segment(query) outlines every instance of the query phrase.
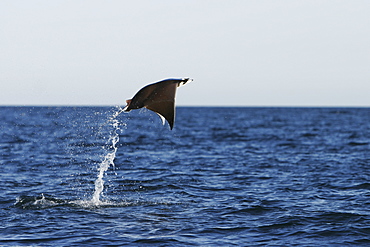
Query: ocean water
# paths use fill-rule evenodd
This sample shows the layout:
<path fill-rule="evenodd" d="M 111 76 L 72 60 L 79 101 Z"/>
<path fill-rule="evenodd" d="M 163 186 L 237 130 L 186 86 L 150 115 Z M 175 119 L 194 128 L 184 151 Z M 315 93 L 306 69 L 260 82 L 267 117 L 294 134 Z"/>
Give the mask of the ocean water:
<path fill-rule="evenodd" d="M 114 117 L 119 108 L 115 107 L 0 107 L 0 219 L 0 246 L 256 246 L 370 246 L 370 108 L 254 108 L 178 107 L 174 130 L 170 131 L 168 125 L 163 126 L 158 116 L 147 110 L 137 110 Z"/>

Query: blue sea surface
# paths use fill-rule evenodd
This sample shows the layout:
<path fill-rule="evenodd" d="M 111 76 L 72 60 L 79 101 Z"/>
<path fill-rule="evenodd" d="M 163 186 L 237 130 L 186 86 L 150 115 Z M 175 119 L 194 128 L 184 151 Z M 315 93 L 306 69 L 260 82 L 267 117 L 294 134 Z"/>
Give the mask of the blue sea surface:
<path fill-rule="evenodd" d="M 113 117 L 119 109 L 114 107 L 0 107 L 0 219 L 0 246 L 253 246 L 370 246 L 370 108 L 308 108 L 178 107 L 174 130 L 170 131 L 168 125 L 163 126 L 158 116 L 147 110 L 139 110 Z"/>

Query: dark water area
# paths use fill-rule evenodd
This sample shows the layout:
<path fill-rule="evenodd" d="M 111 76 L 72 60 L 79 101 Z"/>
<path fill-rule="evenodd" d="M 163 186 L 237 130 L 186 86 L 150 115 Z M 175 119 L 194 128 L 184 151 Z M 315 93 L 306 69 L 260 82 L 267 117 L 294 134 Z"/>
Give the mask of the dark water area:
<path fill-rule="evenodd" d="M 168 125 L 162 126 L 159 116 L 146 110 L 138 110 L 112 118 L 119 108 L 109 107 L 0 107 L 0 219 L 0 246 L 253 246 L 370 246 L 370 108 L 254 108 L 178 107 L 174 130 L 170 131 Z"/>

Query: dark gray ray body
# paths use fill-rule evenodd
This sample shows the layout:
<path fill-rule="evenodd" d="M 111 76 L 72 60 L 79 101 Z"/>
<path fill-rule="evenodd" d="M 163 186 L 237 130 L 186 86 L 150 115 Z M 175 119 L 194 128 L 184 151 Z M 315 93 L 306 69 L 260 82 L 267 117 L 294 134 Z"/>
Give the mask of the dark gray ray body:
<path fill-rule="evenodd" d="M 175 99 L 177 87 L 185 84 L 193 80 L 189 78 L 184 78 L 180 79 L 166 79 L 146 86 L 141 89 L 136 93 L 132 99 L 126 101 L 127 105 L 124 109 L 125 113 L 135 109 L 139 109 L 144 107 L 157 113 L 160 117 L 165 119 L 169 124 L 171 129 L 173 128 L 175 116 Z"/>

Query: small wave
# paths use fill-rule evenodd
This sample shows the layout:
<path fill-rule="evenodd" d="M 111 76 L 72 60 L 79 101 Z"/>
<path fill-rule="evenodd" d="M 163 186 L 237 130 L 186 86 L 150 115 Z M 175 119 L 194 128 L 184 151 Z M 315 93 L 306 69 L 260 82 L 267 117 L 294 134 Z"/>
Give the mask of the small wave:
<path fill-rule="evenodd" d="M 358 184 L 351 187 L 351 189 L 361 189 L 370 190 L 370 183 L 366 182 L 364 183 Z"/>
<path fill-rule="evenodd" d="M 313 133 L 307 132 L 308 133 L 304 133 L 300 136 L 305 137 L 315 137 L 319 135 L 317 133 Z"/>
<path fill-rule="evenodd" d="M 347 222 L 350 220 L 357 220 L 357 219 L 362 217 L 362 215 L 356 213 L 344 212 L 324 212 L 324 213 L 317 215 L 317 219 L 321 221 L 336 222 Z"/>
<path fill-rule="evenodd" d="M 349 142 L 348 145 L 351 146 L 362 146 L 369 145 L 369 143 L 367 142 Z"/>
<path fill-rule="evenodd" d="M 279 210 L 281 209 L 278 207 L 267 207 L 259 205 L 255 205 L 250 207 L 237 210 L 234 210 L 229 212 L 225 212 L 224 215 L 241 215 L 245 214 L 254 215 L 260 215 L 268 213 L 272 211 Z"/>

